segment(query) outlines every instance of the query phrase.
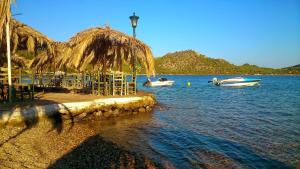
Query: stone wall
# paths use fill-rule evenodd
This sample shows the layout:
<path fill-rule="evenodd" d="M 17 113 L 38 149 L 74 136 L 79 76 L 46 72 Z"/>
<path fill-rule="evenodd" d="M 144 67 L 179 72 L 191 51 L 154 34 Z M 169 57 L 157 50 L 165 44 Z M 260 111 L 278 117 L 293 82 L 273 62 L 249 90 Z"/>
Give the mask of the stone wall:
<path fill-rule="evenodd" d="M 55 120 L 79 120 L 88 116 L 103 119 L 116 117 L 121 116 L 148 112 L 152 111 L 153 108 L 156 103 L 155 97 L 151 94 L 147 93 L 139 96 L 124 97 L 112 98 L 103 98 L 94 100 L 87 102 L 76 102 L 68 103 L 52 104 L 40 106 L 33 106 L 29 108 L 24 108 L 20 107 L 4 112 L 0 112 L 0 126 L 7 125 L 15 125 L 24 124 L 29 126 L 36 123 L 40 120 L 44 119 Z"/>

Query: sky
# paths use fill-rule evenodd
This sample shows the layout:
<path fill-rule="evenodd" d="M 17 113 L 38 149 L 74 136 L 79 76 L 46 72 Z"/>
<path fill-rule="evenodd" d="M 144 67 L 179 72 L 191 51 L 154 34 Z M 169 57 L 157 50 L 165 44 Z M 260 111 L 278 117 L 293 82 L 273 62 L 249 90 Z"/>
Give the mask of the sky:
<path fill-rule="evenodd" d="M 155 57 L 160 57 L 167 53 L 172 52 L 191 49 L 212 58 L 222 58 L 236 65 L 241 65 L 245 63 L 254 64 L 265 67 L 280 68 L 300 64 L 300 0 L 18 0 L 12 7 L 12 14 L 22 13 L 22 15 L 15 15 L 16 19 L 32 27 L 45 34 L 51 38 L 58 41 L 66 41 L 78 32 L 91 27 L 108 25 L 114 29 L 118 30 L 132 36 L 132 29 L 129 17 L 134 12 L 140 17 L 136 30 L 137 38 L 143 41 L 150 46 Z"/>

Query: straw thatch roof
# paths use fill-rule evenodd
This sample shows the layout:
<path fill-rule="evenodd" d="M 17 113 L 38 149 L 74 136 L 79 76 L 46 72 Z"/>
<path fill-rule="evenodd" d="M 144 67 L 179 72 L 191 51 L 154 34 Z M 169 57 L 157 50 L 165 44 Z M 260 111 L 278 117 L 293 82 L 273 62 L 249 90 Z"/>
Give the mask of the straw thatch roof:
<path fill-rule="evenodd" d="M 67 66 L 67 61 L 69 60 L 72 53 L 72 50 L 68 43 L 60 42 L 54 42 L 52 43 L 53 53 L 54 51 L 53 55 L 49 55 L 47 51 L 41 51 L 31 62 L 29 66 L 29 67 L 38 71 L 44 71 L 49 69 L 52 68 L 60 69 L 68 67 Z"/>
<path fill-rule="evenodd" d="M 147 45 L 140 41 L 132 37 L 118 31 L 110 29 L 107 25 L 105 28 L 99 27 L 88 29 L 80 32 L 70 39 L 68 43 L 72 50 L 71 55 L 67 56 L 61 64 L 66 64 L 71 67 L 81 70 L 85 70 L 90 65 L 96 68 L 103 69 L 115 67 L 121 67 L 123 60 L 133 65 L 134 59 L 134 52 L 137 57 L 138 61 L 144 65 L 146 69 L 148 75 L 154 75 L 154 61 L 153 56 L 151 50 Z"/>
<path fill-rule="evenodd" d="M 11 18 L 11 10 L 10 8 L 11 2 L 15 2 L 15 0 L 0 0 L 0 55 L 0 60 L 3 62 L 6 55 L 6 31 L 5 33 L 6 26 L 5 26 L 8 21 L 10 25 L 10 34 L 11 44 L 12 56 L 14 56 L 17 49 L 26 49 L 30 52 L 36 52 L 41 49 L 46 49 L 49 55 L 53 55 L 53 50 L 50 43 L 54 42 L 46 36 L 38 32 L 32 28 L 15 20 Z"/>
<path fill-rule="evenodd" d="M 27 60 L 22 57 L 18 56 L 20 55 L 14 54 L 11 59 L 13 63 L 19 67 L 26 67 L 27 66 L 26 63 L 27 65 Z"/>
<path fill-rule="evenodd" d="M 3 38 L 5 33 L 6 24 L 9 19 L 10 19 L 11 15 L 10 10 L 10 6 L 11 0 L 0 0 L 0 60 L 2 63 L 3 64 L 4 57 L 4 53 L 6 49 L 6 45 L 4 45 L 4 43 L 5 39 Z"/>
<path fill-rule="evenodd" d="M 146 69 L 148 75 L 154 75 L 154 61 L 151 50 L 147 45 L 140 41 L 123 33 L 113 30 L 108 27 L 102 28 L 98 27 L 89 29 L 88 29 L 78 33 L 67 42 L 65 43 L 59 42 L 53 43 L 54 56 L 50 56 L 45 52 L 40 53 L 33 61 L 30 67 L 39 70 L 44 70 L 50 67 L 55 67 L 59 69 L 63 67 L 68 67 L 83 71 L 91 67 L 95 69 L 107 69 L 115 67 L 121 67 L 123 60 L 133 65 L 133 52 L 135 51 L 138 61 L 143 64 Z"/>
<path fill-rule="evenodd" d="M 12 49 L 12 53 L 15 53 L 17 49 L 26 49 L 30 52 L 35 52 L 35 53 L 39 50 L 47 50 L 50 56 L 54 54 L 54 50 L 52 46 L 53 40 L 49 38 L 45 35 L 28 26 L 13 19 L 12 18 L 10 22 L 11 28 L 11 33 Z"/>
<path fill-rule="evenodd" d="M 47 56 L 52 58 L 53 56 L 54 58 L 54 49 L 53 45 L 54 41 L 49 38 L 45 35 L 28 26 L 17 21 L 11 18 L 10 23 L 10 30 L 11 46 L 12 56 L 14 56 L 17 50 L 21 49 L 25 49 L 30 52 L 34 52 L 36 54 L 40 51 L 46 52 Z M 4 59 L 6 55 L 6 39 L 1 42 L 0 54 L 0 58 L 3 57 L 0 60 L 4 61 L 7 59 Z M 0 34 L 4 40 L 6 37 L 5 32 L 2 32 L 2 35 Z"/>
<path fill-rule="evenodd" d="M 11 17 L 10 8 L 11 0 L 0 0 L 0 44 L 3 44 L 1 43 L 3 38 L 2 35 L 2 33 L 5 32 L 5 25 L 10 18 Z"/>
<path fill-rule="evenodd" d="M 15 54 L 13 56 L 12 54 L 11 60 L 14 65 L 18 67 L 27 67 L 28 63 L 28 60 L 24 59 L 25 58 L 18 56 L 20 55 Z M 0 57 L 0 67 L 6 65 L 3 63 L 6 63 L 6 57 Z"/>
<path fill-rule="evenodd" d="M 52 67 L 53 68 L 60 68 L 65 67 L 66 60 L 71 54 L 71 49 L 67 43 L 59 42 L 54 42 L 52 43 L 53 51 L 53 55 L 49 55 L 47 51 L 42 51 L 38 56 L 33 59 L 29 67 L 39 71 L 41 71 L 46 70 Z"/>

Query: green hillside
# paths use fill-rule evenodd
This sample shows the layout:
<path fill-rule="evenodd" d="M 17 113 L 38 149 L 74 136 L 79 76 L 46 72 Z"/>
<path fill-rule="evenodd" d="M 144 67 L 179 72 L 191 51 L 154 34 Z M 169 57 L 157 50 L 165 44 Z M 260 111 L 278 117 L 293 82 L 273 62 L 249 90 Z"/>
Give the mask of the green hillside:
<path fill-rule="evenodd" d="M 279 73 L 286 74 L 300 74 L 300 64 L 297 65 L 285 68 L 279 70 Z"/>
<path fill-rule="evenodd" d="M 255 65 L 245 64 L 241 66 L 234 65 L 223 59 L 216 59 L 207 57 L 192 50 L 187 50 L 183 51 L 180 51 L 166 54 L 162 57 L 155 58 L 155 68 L 157 74 L 300 74 L 300 64 L 293 66 L 285 68 L 280 69 L 266 68 L 259 67 Z M 26 51 L 18 51 L 18 55 L 24 58 L 28 61 L 35 57 L 33 53 L 30 53 Z M 123 71 L 128 73 L 132 71 L 127 63 L 123 62 Z M 137 70 L 139 74 L 145 74 L 145 69 L 138 63 Z"/>
<path fill-rule="evenodd" d="M 255 65 L 245 64 L 241 66 L 234 65 L 223 59 L 216 59 L 207 57 L 192 50 L 187 50 L 185 51 L 180 51 L 172 53 L 167 54 L 162 57 L 156 58 L 155 66 L 157 74 L 300 74 L 300 65 L 298 65 L 291 67 L 280 69 L 265 68 L 259 67 Z"/>

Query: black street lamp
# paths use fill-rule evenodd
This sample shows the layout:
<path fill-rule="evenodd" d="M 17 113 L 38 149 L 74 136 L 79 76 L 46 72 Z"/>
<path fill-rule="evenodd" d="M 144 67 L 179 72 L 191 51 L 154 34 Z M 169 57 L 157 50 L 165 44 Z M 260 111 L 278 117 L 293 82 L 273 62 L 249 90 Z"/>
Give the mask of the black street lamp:
<path fill-rule="evenodd" d="M 137 24 L 139 17 L 135 15 L 135 11 L 133 14 L 133 16 L 128 17 L 130 18 L 133 29 L 133 37 L 135 38 L 136 37 L 135 30 L 136 26 L 137 28 Z"/>
<path fill-rule="evenodd" d="M 130 18 L 133 30 L 133 37 L 135 38 L 136 36 L 135 29 L 137 26 L 137 24 L 139 17 L 135 15 L 135 11 L 132 16 L 128 17 Z M 134 50 L 133 52 L 134 56 L 132 57 L 134 57 L 133 68 L 133 74 L 132 78 L 133 76 L 132 81 L 134 81 L 135 83 L 136 79 L 136 62 L 135 49 L 132 50 Z"/>

